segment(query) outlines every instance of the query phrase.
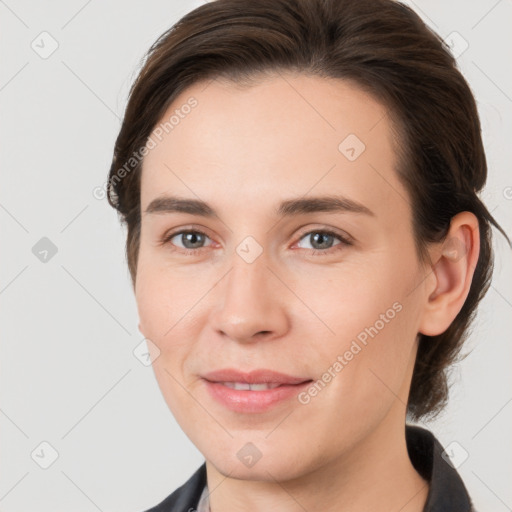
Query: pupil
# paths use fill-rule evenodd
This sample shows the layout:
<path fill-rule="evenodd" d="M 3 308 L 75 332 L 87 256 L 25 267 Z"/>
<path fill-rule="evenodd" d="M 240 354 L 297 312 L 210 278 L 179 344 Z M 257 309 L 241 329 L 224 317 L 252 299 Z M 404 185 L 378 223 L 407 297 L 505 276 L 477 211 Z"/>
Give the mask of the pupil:
<path fill-rule="evenodd" d="M 315 242 L 311 244 L 314 246 L 314 244 L 318 242 L 318 239 L 322 240 L 322 238 L 326 238 L 328 239 L 332 238 L 332 235 L 325 234 L 319 233 L 315 233 L 317 234 L 311 235 L 314 241 Z M 319 244 L 322 245 L 321 241 Z M 326 245 L 324 241 L 324 246 Z M 328 248 L 329 243 L 328 245 L 327 243 L 327 247 Z M 322 248 L 326 248 L 326 247 L 322 247 Z"/>
<path fill-rule="evenodd" d="M 187 233 L 189 234 L 185 234 L 185 240 L 187 243 L 184 244 L 186 247 L 188 242 L 195 246 L 191 248 L 196 248 L 195 245 L 199 244 L 200 246 L 201 240 L 201 235 L 197 233 Z"/>

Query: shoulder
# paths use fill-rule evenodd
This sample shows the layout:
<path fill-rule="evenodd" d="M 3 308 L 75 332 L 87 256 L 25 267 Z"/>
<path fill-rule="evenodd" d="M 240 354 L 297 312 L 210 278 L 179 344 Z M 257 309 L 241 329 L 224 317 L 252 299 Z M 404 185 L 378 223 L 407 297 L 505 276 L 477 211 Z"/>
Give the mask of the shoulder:
<path fill-rule="evenodd" d="M 190 509 L 195 510 L 202 492 L 206 484 L 206 463 L 203 463 L 187 481 L 161 502 L 154 507 L 144 512 L 189 512 Z"/>

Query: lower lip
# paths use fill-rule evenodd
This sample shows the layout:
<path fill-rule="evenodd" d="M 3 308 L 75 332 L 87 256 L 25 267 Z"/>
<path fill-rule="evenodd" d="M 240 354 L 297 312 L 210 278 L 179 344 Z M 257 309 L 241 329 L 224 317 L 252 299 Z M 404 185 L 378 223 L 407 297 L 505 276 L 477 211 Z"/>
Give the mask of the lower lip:
<path fill-rule="evenodd" d="M 236 390 L 228 387 L 220 383 L 204 380 L 207 388 L 211 396 L 230 410 L 237 412 L 254 413 L 264 412 L 281 403 L 294 397 L 310 385 L 311 381 L 295 385 L 284 385 L 271 389 L 261 391 L 241 390 Z"/>

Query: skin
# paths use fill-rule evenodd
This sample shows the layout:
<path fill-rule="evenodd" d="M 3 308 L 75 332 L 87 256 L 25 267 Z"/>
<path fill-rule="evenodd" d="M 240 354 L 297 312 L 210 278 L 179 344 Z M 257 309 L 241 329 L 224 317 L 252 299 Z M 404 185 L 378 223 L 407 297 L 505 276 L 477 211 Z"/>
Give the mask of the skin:
<path fill-rule="evenodd" d="M 411 464 L 405 442 L 406 405 L 417 348 L 417 333 L 440 334 L 449 326 L 465 302 L 478 256 L 479 238 L 477 217 L 466 211 L 454 217 L 448 237 L 455 254 L 440 244 L 431 246 L 432 265 L 421 265 L 414 249 L 410 200 L 395 172 L 396 154 L 392 126 L 384 106 L 354 85 L 344 81 L 288 73 L 267 77 L 251 87 L 240 87 L 221 80 L 195 84 L 175 98 L 163 120 L 193 96 L 199 104 L 145 156 L 141 184 L 141 238 L 135 290 L 142 334 L 152 342 L 153 368 L 164 397 L 179 425 L 206 458 L 211 511 L 324 510 L 377 511 L 422 511 L 429 487 Z M 403 307 L 322 390 L 305 405 L 293 398 L 263 413 L 237 413 L 210 398 L 201 375 L 215 369 L 233 367 L 243 371 L 264 368 L 318 380 L 350 347 L 353 340 L 397 302 Z M 317 212 L 282 218 L 275 215 L 275 207 L 285 199 L 341 194 L 368 207 L 375 215 L 345 212 Z M 183 212 L 145 213 L 150 201 L 165 194 L 206 201 L 220 218 L 208 218 Z M 355 134 L 367 148 L 352 162 L 337 147 L 350 134 Z M 248 235 L 255 239 L 263 252 L 250 264 L 235 251 Z M 254 466 L 246 468 L 236 454 L 249 441 L 263 454 Z M 194 246 L 179 234 L 162 245 L 163 236 L 183 229 L 204 231 L 207 236 Z M 316 244 L 312 234 L 330 228 L 354 240 L 349 246 L 334 238 Z"/>

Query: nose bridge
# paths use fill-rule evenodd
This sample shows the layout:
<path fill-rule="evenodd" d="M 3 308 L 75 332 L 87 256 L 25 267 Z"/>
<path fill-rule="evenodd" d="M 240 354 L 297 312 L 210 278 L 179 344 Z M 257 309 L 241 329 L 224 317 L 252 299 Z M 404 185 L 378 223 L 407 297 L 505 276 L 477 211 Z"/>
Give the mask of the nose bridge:
<path fill-rule="evenodd" d="M 265 243 L 262 239 L 263 235 L 259 236 L 258 240 L 251 235 L 246 235 L 238 244 L 234 246 L 229 262 L 231 269 L 227 280 L 226 293 L 230 296 L 241 294 L 247 299 L 246 295 L 262 293 L 266 285 L 266 281 L 273 275 L 267 267 L 271 262 L 271 257 Z"/>
<path fill-rule="evenodd" d="M 219 301 L 214 318 L 214 327 L 229 337 L 241 341 L 250 341 L 257 333 L 277 333 L 286 326 L 286 315 L 277 295 L 272 289 L 276 284 L 274 274 L 266 267 L 270 264 L 268 255 L 261 246 L 260 253 L 256 254 L 258 249 L 253 241 L 245 240 L 235 249 L 230 262 L 231 268 L 223 284 L 219 289 Z"/>

